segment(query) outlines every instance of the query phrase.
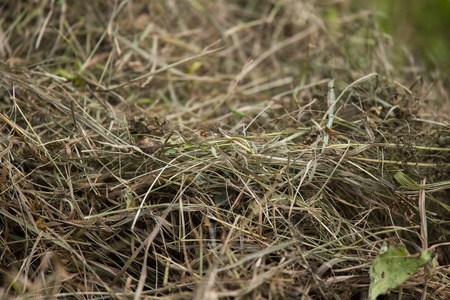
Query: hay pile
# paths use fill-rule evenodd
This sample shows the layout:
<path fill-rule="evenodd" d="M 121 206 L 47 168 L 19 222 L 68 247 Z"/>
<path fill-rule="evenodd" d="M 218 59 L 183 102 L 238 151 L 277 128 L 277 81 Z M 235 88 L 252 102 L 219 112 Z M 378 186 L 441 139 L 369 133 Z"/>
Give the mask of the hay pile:
<path fill-rule="evenodd" d="M 395 43 L 379 31 L 372 11 L 360 10 L 353 13 L 346 2 L 322 3 L 311 1 L 204 1 L 138 1 L 108 2 L 78 1 L 77 5 L 61 1 L 7 2 L 0 5 L 0 87 L 1 101 L 0 298 L 23 299 L 118 299 L 166 297 L 172 299 L 364 299 L 370 284 L 369 267 L 385 238 L 404 244 L 411 254 L 430 247 L 438 256 L 439 265 L 432 275 L 423 268 L 392 294 L 402 293 L 404 299 L 419 299 L 424 292 L 430 300 L 450 297 L 450 247 L 444 243 L 449 239 L 450 204 L 449 199 L 450 142 L 448 82 L 439 70 L 428 72 L 411 53 L 397 51 Z"/>

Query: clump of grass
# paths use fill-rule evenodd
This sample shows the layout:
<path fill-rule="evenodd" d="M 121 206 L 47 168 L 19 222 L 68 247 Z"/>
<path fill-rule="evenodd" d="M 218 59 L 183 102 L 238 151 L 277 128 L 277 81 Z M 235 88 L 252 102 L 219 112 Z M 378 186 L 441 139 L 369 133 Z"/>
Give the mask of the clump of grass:
<path fill-rule="evenodd" d="M 425 293 L 431 300 L 450 293 L 448 273 L 448 203 L 449 145 L 448 96 L 439 77 L 431 84 L 426 77 L 418 79 L 418 66 L 396 66 L 396 58 L 390 56 L 390 45 L 370 19 L 371 11 L 352 13 L 334 3 L 316 7 L 307 1 L 229 3 L 208 1 L 98 4 L 83 1 L 79 7 L 64 2 L 5 4 L 2 8 L 0 85 L 1 95 L 1 241 L 0 296 L 20 298 L 166 298 L 206 299 L 365 298 L 369 285 L 369 266 L 386 237 L 405 244 L 411 254 L 428 247 L 436 247 L 440 265 L 432 275 L 423 269 L 402 287 L 404 297 L 416 298 Z"/>

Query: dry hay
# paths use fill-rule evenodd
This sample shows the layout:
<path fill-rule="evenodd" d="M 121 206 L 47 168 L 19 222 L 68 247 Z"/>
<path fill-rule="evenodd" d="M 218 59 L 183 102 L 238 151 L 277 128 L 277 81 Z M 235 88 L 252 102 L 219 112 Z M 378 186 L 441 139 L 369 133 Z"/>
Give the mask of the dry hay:
<path fill-rule="evenodd" d="M 444 77 L 437 73 L 427 76 L 426 69 L 395 49 L 393 42 L 379 31 L 372 11 L 360 10 L 351 14 L 346 0 L 334 4 L 309 1 L 155 1 L 148 5 L 143 1 L 105 2 L 80 1 L 77 5 L 53 1 L 9 3 L 1 4 L 0 56 L 1 130 L 0 297 L 77 299 L 106 297 L 118 299 L 164 297 L 172 299 L 361 299 L 367 296 L 370 264 L 386 237 L 404 243 L 411 253 L 435 245 L 440 265 L 424 286 L 424 268 L 402 287 L 403 299 L 417 299 L 425 292 L 430 300 L 449 297 L 449 247 L 443 243 L 449 238 L 449 102 Z"/>

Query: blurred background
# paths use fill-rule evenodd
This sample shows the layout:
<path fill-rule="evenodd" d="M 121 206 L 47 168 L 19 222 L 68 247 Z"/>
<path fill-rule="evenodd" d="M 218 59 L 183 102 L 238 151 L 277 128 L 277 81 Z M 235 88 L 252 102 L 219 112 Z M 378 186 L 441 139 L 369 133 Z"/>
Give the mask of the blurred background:
<path fill-rule="evenodd" d="M 430 69 L 436 67 L 447 74 L 450 69 L 450 0 L 421 0 L 417 1 L 401 0 L 392 1 L 390 0 L 371 0 L 370 2 L 360 1 L 352 1 L 355 10 L 362 5 L 371 5 L 373 9 L 378 12 L 375 15 L 383 32 L 392 35 L 393 40 L 398 44 L 403 44 L 415 55 L 420 55 Z"/>

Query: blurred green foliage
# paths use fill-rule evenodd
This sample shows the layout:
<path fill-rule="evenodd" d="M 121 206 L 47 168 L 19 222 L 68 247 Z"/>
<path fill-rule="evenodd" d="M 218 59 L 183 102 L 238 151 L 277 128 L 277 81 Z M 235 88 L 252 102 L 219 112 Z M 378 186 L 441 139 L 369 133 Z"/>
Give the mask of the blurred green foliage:
<path fill-rule="evenodd" d="M 384 13 L 378 15 L 378 20 L 382 30 L 387 33 L 392 35 L 395 41 L 408 47 L 413 52 L 419 52 L 429 67 L 437 67 L 444 71 L 450 70 L 450 0 L 418 0 L 414 1 L 408 0 L 371 0 L 372 8 L 376 11 Z M 353 5 L 361 6 L 362 1 L 353 1 Z"/>

